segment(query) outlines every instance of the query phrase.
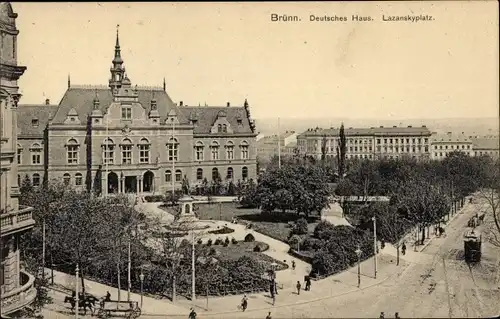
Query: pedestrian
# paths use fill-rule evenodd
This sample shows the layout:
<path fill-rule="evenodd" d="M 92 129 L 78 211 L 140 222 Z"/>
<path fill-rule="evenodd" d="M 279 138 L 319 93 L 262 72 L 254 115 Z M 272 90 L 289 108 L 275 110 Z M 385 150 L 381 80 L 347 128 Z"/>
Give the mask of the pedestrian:
<path fill-rule="evenodd" d="M 191 319 L 196 319 L 197 314 L 194 309 L 195 308 L 190 308 L 191 311 L 188 318 Z"/>
<path fill-rule="evenodd" d="M 400 319 L 399 313 L 397 311 L 395 314 L 395 319 Z"/>
<path fill-rule="evenodd" d="M 405 256 L 406 251 L 406 247 L 405 243 L 403 243 L 401 248 L 403 256 L 404 254 Z"/>
<path fill-rule="evenodd" d="M 384 312 L 381 312 L 380 315 L 381 316 L 378 318 L 383 319 L 385 318 L 385 316 Z"/>
<path fill-rule="evenodd" d="M 292 260 L 292 270 L 295 270 L 295 267 L 296 265 L 294 260 Z"/>
<path fill-rule="evenodd" d="M 241 304 L 243 313 L 246 309 L 248 304 L 246 293 L 243 298 Z"/>
<path fill-rule="evenodd" d="M 300 295 L 301 285 L 299 281 L 298 280 L 296 286 L 297 290 L 297 294 Z"/>
<path fill-rule="evenodd" d="M 266 317 L 266 319 L 272 319 L 271 314 L 271 313 L 270 311 Z"/>
<path fill-rule="evenodd" d="M 278 286 L 276 281 L 274 283 L 275 293 L 277 296 L 278 292 Z"/>
<path fill-rule="evenodd" d="M 111 295 L 109 291 L 107 291 L 106 295 L 104 300 L 107 301 L 111 301 Z"/>
<path fill-rule="evenodd" d="M 272 304 L 274 307 L 276 299 L 276 294 L 272 294 Z"/>

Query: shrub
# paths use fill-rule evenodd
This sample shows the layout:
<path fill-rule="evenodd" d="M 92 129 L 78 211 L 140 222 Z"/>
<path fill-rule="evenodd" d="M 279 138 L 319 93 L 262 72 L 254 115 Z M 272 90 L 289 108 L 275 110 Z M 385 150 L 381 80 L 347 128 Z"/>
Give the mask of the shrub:
<path fill-rule="evenodd" d="M 230 241 L 228 237 L 226 237 L 224 243 L 227 245 L 225 246 L 229 245 Z"/>
<path fill-rule="evenodd" d="M 296 250 L 297 249 L 297 245 L 301 242 L 301 237 L 297 235 L 292 235 L 288 241 L 288 243 L 292 249 Z"/>
<path fill-rule="evenodd" d="M 302 242 L 300 246 L 301 250 L 319 250 L 323 245 L 322 241 L 316 238 L 308 237 L 302 241 Z"/>
<path fill-rule="evenodd" d="M 231 243 L 234 245 L 238 243 L 238 242 L 234 237 L 231 239 Z"/>
<path fill-rule="evenodd" d="M 214 243 L 214 245 L 221 245 L 223 242 L 221 238 L 217 238 Z"/>
<path fill-rule="evenodd" d="M 149 195 L 144 197 L 144 199 L 148 202 L 164 202 L 165 200 L 165 196 L 163 195 Z"/>
<path fill-rule="evenodd" d="M 244 239 L 245 242 L 253 242 L 255 241 L 255 237 L 251 234 L 247 234 Z"/>
<path fill-rule="evenodd" d="M 207 244 L 207 246 L 211 246 L 212 244 L 212 239 L 208 239 L 206 246 Z"/>
<path fill-rule="evenodd" d="M 257 244 L 254 248 L 253 251 L 256 252 L 261 252 L 261 248 L 260 245 Z"/>
<path fill-rule="evenodd" d="M 202 239 L 199 239 L 197 242 L 197 244 L 201 245 L 203 243 Z"/>
<path fill-rule="evenodd" d="M 209 252 L 209 255 L 216 255 L 216 253 L 217 253 L 215 248 L 212 247 Z"/>
<path fill-rule="evenodd" d="M 330 223 L 325 221 L 321 221 L 315 228 L 313 234 L 314 237 L 320 239 L 326 239 L 332 236 L 333 231 L 335 230 L 335 226 L 334 225 Z"/>
<path fill-rule="evenodd" d="M 233 231 L 235 230 L 225 226 L 222 228 L 210 231 L 207 233 L 216 234 L 227 234 L 235 232 Z"/>
<path fill-rule="evenodd" d="M 305 218 L 301 218 L 296 221 L 296 222 L 293 229 L 292 230 L 292 234 L 303 235 L 307 234 L 308 232 L 308 224 L 306 219 Z"/>

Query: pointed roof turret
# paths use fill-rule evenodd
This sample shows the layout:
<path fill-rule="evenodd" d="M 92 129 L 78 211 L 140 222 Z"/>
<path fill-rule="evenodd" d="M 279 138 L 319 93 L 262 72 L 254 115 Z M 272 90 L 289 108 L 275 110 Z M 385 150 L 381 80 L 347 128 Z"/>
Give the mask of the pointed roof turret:
<path fill-rule="evenodd" d="M 71 87 L 70 74 L 68 74 L 67 85 L 68 85 L 68 89 Z"/>
<path fill-rule="evenodd" d="M 121 50 L 119 40 L 119 25 L 117 25 L 116 37 L 115 52 L 113 63 L 116 67 L 117 64 L 123 64 L 123 60 L 121 57 Z"/>
<path fill-rule="evenodd" d="M 163 89 L 166 93 L 166 85 L 165 76 L 163 79 Z"/>

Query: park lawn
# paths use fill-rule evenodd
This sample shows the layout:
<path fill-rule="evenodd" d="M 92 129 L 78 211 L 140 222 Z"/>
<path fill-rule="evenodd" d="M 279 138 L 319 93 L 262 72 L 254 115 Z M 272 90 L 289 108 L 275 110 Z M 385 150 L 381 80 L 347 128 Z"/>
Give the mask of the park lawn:
<path fill-rule="evenodd" d="M 289 267 L 281 261 L 275 259 L 267 255 L 262 252 L 255 252 L 253 251 L 256 245 L 259 245 L 263 251 L 268 249 L 269 246 L 264 243 L 255 241 L 253 242 L 239 242 L 235 244 L 230 243 L 229 245 L 225 247 L 222 245 L 213 245 L 209 246 L 203 245 L 203 249 L 208 253 L 212 248 L 216 250 L 217 254 L 213 257 L 219 260 L 223 261 L 236 260 L 244 256 L 251 258 L 257 262 L 262 263 L 268 270 L 272 262 L 278 263 L 278 270 L 285 269 Z M 224 236 L 219 237 L 223 240 L 225 240 Z"/>

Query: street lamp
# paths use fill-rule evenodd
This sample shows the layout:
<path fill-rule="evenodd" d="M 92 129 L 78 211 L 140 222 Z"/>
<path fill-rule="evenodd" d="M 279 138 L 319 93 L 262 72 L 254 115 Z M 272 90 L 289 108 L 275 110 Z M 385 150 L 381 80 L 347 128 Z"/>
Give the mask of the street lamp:
<path fill-rule="evenodd" d="M 377 245 L 377 241 L 376 222 L 376 218 L 374 215 L 372 218 L 373 223 L 374 235 L 374 277 L 376 280 L 377 274 L 377 250 L 378 252 Z"/>
<path fill-rule="evenodd" d="M 357 250 L 355 252 L 357 256 L 358 260 L 358 289 L 360 286 L 360 259 L 362 252 L 358 243 Z"/>
<path fill-rule="evenodd" d="M 141 272 L 139 276 L 140 281 L 141 297 L 140 306 L 142 310 L 143 304 L 143 287 L 144 277 L 145 277 L 142 271 L 142 270 L 141 268 Z"/>

